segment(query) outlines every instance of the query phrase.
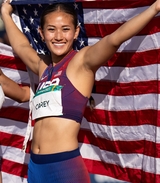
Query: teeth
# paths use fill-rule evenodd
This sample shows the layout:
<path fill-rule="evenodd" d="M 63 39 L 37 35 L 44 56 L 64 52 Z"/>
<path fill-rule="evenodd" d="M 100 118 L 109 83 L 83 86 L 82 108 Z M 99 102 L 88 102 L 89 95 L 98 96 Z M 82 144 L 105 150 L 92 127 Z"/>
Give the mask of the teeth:
<path fill-rule="evenodd" d="M 54 45 L 59 46 L 63 46 L 65 44 L 63 43 L 54 43 Z"/>

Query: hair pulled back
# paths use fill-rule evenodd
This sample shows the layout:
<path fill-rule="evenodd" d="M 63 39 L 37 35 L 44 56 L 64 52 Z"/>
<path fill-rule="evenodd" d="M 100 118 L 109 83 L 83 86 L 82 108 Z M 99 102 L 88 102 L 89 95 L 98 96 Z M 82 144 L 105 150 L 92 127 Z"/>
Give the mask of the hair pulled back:
<path fill-rule="evenodd" d="M 76 28 L 78 24 L 78 21 L 77 14 L 73 6 L 73 4 L 67 3 L 55 3 L 51 5 L 48 5 L 44 11 L 42 12 L 40 20 L 40 25 L 42 29 L 43 29 L 45 22 L 45 16 L 49 14 L 50 13 L 58 11 L 61 11 L 71 15 L 73 19 L 73 23 L 75 27 Z"/>

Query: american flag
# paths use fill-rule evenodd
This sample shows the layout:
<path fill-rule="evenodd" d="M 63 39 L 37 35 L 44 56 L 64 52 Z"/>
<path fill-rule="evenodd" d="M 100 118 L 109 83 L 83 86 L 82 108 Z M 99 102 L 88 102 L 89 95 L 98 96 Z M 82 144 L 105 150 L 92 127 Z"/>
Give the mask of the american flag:
<path fill-rule="evenodd" d="M 159 111 L 160 109 L 159 100 L 160 86 L 159 88 L 160 73 L 159 69 L 160 55 L 160 14 L 158 14 L 138 35 L 122 44 L 112 58 L 97 71 L 92 96 L 97 104 L 92 112 L 87 105 L 79 134 L 79 140 L 80 150 L 87 167 L 90 173 L 105 175 L 118 179 L 134 183 L 160 183 L 160 124 Z M 81 28 L 81 32 L 74 49 L 80 49 L 86 45 L 91 45 L 95 43 L 104 36 L 112 32 L 129 19 L 143 11 L 155 1 L 151 0 L 134 0 L 78 1 L 58 1 L 60 2 L 72 3 L 78 13 L 79 21 Z M 27 165 L 29 157 L 30 141 L 29 141 L 26 152 L 21 151 L 28 121 L 28 103 L 20 104 L 12 100 L 7 98 L 0 113 L 0 129 L 2 165 L 2 170 L 4 182 L 10 183 L 11 182 L 26 182 L 27 172 Z M 39 23 L 39 17 L 41 12 L 47 4 L 53 3 L 57 1 L 47 0 L 43 1 L 39 0 L 13 0 L 12 2 L 16 7 L 17 13 L 13 17 L 17 25 L 26 35 L 37 52 L 46 54 L 48 51 L 41 40 L 37 31 Z M 12 50 L 7 46 L 10 57 L 2 48 L 0 63 L 3 70 L 7 75 L 20 84 L 25 85 L 30 85 L 30 80 L 26 68 L 18 58 L 12 54 Z"/>

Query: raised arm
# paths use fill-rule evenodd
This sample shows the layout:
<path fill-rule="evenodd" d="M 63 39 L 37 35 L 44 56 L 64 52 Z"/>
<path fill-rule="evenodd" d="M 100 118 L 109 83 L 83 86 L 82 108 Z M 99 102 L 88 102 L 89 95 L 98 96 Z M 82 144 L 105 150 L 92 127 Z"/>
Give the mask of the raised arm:
<path fill-rule="evenodd" d="M 5 29 L 6 30 L 9 41 L 14 51 L 21 59 L 35 74 L 39 74 L 38 72 L 39 67 L 39 63 L 40 59 L 36 52 L 31 46 L 28 40 L 25 35 L 21 32 L 12 19 L 11 15 L 13 10 L 12 6 L 8 3 L 3 3 L 1 9 L 1 16 L 4 23 Z"/>
<path fill-rule="evenodd" d="M 28 86 L 25 86 L 21 87 L 15 82 L 9 78 L 5 75 L 3 73 L 1 69 L 0 70 L 0 85 L 1 85 L 5 95 L 6 96 L 16 101 L 22 103 L 20 102 L 25 102 L 29 101 L 30 97 L 30 90 Z"/>
<path fill-rule="evenodd" d="M 117 50 L 121 44 L 125 41 L 129 39 L 141 31 L 149 22 L 160 10 L 160 0 L 158 0 L 154 3 L 150 6 L 150 7 L 140 14 L 133 18 L 129 20 L 129 21 L 125 23 L 113 33 L 103 38 L 98 42 L 94 45 L 86 48 L 84 59 L 85 59 L 84 62 L 89 68 L 95 71 L 111 57 Z"/>

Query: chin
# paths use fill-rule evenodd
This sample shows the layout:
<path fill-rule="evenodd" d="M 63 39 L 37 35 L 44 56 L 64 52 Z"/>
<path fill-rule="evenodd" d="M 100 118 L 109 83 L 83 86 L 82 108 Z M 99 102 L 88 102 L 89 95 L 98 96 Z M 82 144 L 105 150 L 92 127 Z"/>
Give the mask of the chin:
<path fill-rule="evenodd" d="M 62 50 L 64 51 L 60 50 L 62 51 L 57 51 L 53 52 L 55 55 L 60 56 L 66 55 L 70 50 Z"/>

